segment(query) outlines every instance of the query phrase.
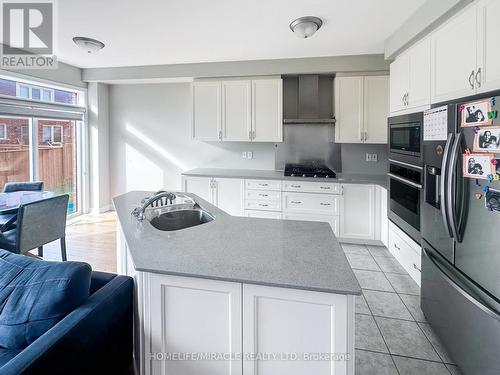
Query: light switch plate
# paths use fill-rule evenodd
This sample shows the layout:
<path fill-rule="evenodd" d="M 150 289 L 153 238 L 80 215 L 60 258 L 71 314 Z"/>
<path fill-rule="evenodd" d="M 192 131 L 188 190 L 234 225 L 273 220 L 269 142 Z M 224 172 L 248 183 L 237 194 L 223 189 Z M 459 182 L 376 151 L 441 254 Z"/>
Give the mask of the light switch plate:
<path fill-rule="evenodd" d="M 247 154 L 247 158 L 249 159 L 253 159 L 253 153 L 252 151 L 248 151 Z"/>
<path fill-rule="evenodd" d="M 247 152 L 242 152 L 242 158 L 246 159 L 247 157 Z"/>

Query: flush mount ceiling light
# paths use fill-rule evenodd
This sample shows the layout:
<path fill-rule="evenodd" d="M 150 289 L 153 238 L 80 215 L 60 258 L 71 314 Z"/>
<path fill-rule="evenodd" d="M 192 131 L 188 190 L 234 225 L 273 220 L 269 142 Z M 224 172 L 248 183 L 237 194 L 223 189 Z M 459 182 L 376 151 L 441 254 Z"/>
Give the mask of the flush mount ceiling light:
<path fill-rule="evenodd" d="M 292 31 L 297 37 L 302 38 L 310 38 L 318 30 L 319 30 L 323 23 L 321 19 L 317 17 L 311 16 L 304 16 L 306 17 L 301 17 L 291 22 L 289 26 Z"/>
<path fill-rule="evenodd" d="M 72 39 L 77 46 L 85 50 L 89 53 L 91 53 L 96 52 L 100 50 L 105 46 L 102 42 L 95 39 L 84 37 L 75 37 Z"/>

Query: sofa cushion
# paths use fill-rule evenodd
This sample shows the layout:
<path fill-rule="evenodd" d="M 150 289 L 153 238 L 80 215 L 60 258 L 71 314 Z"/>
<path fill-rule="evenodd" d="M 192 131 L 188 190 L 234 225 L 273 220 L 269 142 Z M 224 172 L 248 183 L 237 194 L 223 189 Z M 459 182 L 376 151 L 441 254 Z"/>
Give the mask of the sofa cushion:
<path fill-rule="evenodd" d="M 43 261 L 27 256 L 14 254 L 0 249 L 0 348 L 15 350 L 22 349 L 29 345 L 82 303 L 88 298 L 91 274 L 91 268 L 89 264 L 78 262 L 51 262 Z"/>

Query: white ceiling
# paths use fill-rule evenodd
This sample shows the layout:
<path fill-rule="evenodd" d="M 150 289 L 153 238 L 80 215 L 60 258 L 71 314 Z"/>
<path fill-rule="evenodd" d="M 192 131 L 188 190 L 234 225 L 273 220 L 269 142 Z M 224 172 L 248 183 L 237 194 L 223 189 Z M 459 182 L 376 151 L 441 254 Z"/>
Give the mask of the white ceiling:
<path fill-rule="evenodd" d="M 57 47 L 56 54 L 59 60 L 82 68 L 186 63 L 348 55 L 382 53 L 384 40 L 402 24 L 426 0 L 104 0 L 60 0 L 58 4 Z M 307 15 L 319 16 L 324 22 L 323 27 L 310 39 L 298 39 L 289 29 L 288 25 L 293 19 Z M 103 41 L 107 46 L 98 53 L 88 54 L 72 43 L 73 36 L 87 36 Z"/>

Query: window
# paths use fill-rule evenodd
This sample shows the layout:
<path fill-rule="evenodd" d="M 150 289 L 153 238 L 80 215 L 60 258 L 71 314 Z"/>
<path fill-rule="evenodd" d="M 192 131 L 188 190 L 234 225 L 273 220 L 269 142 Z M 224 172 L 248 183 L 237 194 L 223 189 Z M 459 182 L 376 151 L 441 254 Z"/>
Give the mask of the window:
<path fill-rule="evenodd" d="M 63 142 L 63 126 L 57 125 L 44 125 L 43 127 L 42 138 L 42 142 L 47 143 L 57 143 L 59 144 Z"/>
<path fill-rule="evenodd" d="M 2 140 L 6 140 L 7 138 L 7 129 L 6 124 L 0 124 L 0 139 Z"/>
<path fill-rule="evenodd" d="M 47 102 L 54 102 L 54 89 L 49 88 L 45 88 L 32 85 L 24 84 L 17 82 L 17 96 L 22 98 L 35 100 L 39 100 Z"/>
<path fill-rule="evenodd" d="M 21 128 L 21 140 L 23 145 L 29 145 L 29 126 L 25 125 L 24 124 Z"/>
<path fill-rule="evenodd" d="M 21 85 L 19 85 L 19 95 L 20 97 L 29 99 L 30 97 L 30 90 L 29 86 Z"/>

